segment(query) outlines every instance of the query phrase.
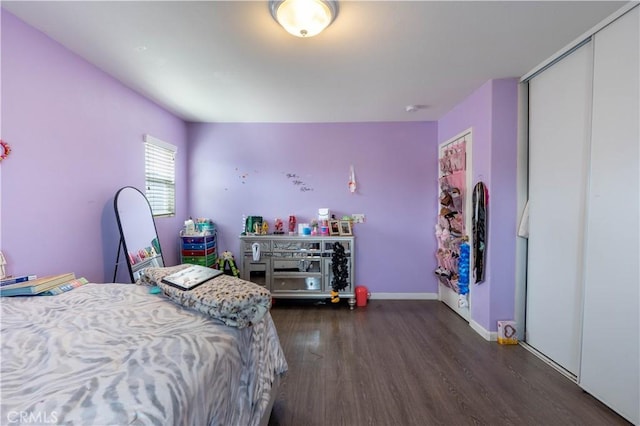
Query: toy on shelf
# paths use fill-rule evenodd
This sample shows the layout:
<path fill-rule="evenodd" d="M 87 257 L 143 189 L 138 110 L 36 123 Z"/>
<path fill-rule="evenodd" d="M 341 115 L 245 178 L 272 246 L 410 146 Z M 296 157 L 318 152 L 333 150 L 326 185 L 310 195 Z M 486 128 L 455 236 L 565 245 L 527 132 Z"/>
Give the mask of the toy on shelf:
<path fill-rule="evenodd" d="M 274 225 L 275 229 L 274 234 L 284 234 L 283 227 L 283 223 L 282 219 L 276 217 Z"/>
<path fill-rule="evenodd" d="M 290 215 L 288 225 L 289 235 L 294 235 L 296 230 L 296 218 L 294 215 Z"/>

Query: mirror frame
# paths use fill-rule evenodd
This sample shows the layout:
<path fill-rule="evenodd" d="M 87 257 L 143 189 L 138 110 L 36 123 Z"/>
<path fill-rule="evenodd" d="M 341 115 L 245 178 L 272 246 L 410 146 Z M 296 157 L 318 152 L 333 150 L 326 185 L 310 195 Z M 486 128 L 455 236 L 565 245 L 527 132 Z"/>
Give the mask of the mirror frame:
<path fill-rule="evenodd" d="M 125 259 L 128 269 L 131 282 L 133 283 L 137 280 L 136 273 L 145 267 L 152 266 L 164 266 L 163 252 L 154 218 L 150 204 L 145 195 L 138 189 L 132 186 L 125 186 L 118 190 L 114 198 L 114 209 L 120 235 L 118 254 L 116 261 L 116 269 L 114 273 L 114 280 L 116 279 L 117 269 L 119 261 L 120 251 L 123 250 L 125 255 Z M 148 209 L 148 213 L 152 224 L 159 251 L 154 257 L 148 258 L 138 262 L 133 263 L 130 256 L 124 229 L 118 206 L 119 199 L 123 191 L 132 191 L 136 191 L 144 201 Z"/>

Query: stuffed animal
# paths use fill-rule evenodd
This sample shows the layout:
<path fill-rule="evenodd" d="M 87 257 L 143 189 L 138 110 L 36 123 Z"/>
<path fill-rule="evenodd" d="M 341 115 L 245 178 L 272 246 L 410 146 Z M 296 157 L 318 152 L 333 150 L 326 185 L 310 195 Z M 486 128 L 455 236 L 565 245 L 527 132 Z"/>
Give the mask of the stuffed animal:
<path fill-rule="evenodd" d="M 239 278 L 239 271 L 237 268 L 233 254 L 229 251 L 224 251 L 221 256 L 217 259 L 216 264 L 216 269 L 223 271 L 227 275 L 232 275 Z"/>

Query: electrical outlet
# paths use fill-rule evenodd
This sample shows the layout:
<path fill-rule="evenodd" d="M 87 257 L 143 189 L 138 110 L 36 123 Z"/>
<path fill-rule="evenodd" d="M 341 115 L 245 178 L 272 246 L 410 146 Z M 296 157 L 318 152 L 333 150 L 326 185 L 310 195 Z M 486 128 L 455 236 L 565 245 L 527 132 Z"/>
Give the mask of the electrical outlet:
<path fill-rule="evenodd" d="M 352 218 L 354 223 L 365 223 L 365 214 L 352 214 Z"/>

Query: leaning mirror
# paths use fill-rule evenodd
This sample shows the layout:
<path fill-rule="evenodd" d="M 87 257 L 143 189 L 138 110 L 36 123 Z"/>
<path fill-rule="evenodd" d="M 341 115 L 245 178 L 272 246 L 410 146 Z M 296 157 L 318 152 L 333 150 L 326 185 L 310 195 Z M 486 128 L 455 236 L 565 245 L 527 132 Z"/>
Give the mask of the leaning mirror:
<path fill-rule="evenodd" d="M 160 267 L 164 266 L 161 248 L 150 204 L 144 194 L 136 188 L 128 186 L 120 189 L 116 194 L 114 201 L 115 213 L 120 233 L 120 242 L 114 275 L 114 282 L 117 272 L 117 266 L 119 262 L 121 251 L 125 256 L 126 262 L 132 283 L 136 281 L 145 267 L 155 266 Z"/>

